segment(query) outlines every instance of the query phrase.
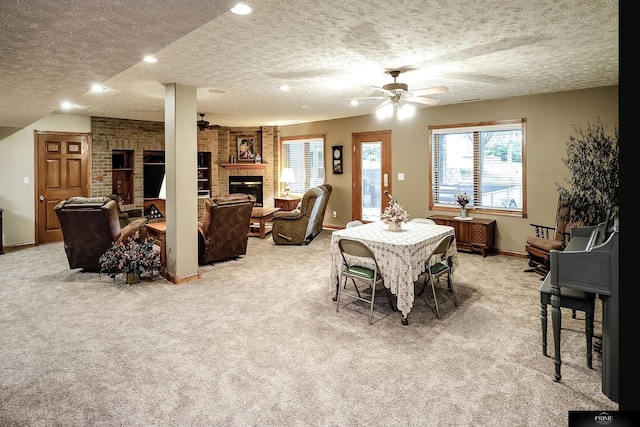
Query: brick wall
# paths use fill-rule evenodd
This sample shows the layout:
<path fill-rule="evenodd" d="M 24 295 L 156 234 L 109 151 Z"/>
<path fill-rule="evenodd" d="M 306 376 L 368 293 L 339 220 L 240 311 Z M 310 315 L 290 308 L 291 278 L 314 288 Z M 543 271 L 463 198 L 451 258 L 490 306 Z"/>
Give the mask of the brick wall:
<path fill-rule="evenodd" d="M 228 194 L 228 176 L 233 175 L 262 175 L 264 182 L 264 205 L 273 207 L 273 199 L 278 193 L 278 153 L 279 129 L 275 127 L 253 127 L 249 128 L 227 128 L 198 130 L 197 150 L 211 152 L 211 195 Z M 158 122 L 92 117 L 92 196 L 100 196 L 112 193 L 112 150 L 134 150 L 134 168 L 133 204 L 123 206 L 124 209 L 143 208 L 144 204 L 143 189 L 143 150 L 164 150 L 164 123 Z M 227 169 L 221 165 L 228 163 L 231 155 L 237 157 L 238 137 L 254 137 L 257 142 L 257 151 L 266 165 L 266 169 Z M 201 219 L 203 202 L 199 201 L 199 219 Z"/>

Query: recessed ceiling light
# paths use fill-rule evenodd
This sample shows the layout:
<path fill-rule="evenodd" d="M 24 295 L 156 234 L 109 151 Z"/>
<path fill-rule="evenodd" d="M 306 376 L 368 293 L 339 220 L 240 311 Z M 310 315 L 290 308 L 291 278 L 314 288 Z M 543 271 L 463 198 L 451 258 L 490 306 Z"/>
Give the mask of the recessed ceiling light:
<path fill-rule="evenodd" d="M 98 84 L 93 84 L 91 90 L 94 92 L 100 92 L 104 91 L 104 87 L 102 85 Z"/>
<path fill-rule="evenodd" d="M 359 105 L 359 101 L 357 100 L 351 100 L 350 103 L 352 106 L 355 106 Z"/>
<path fill-rule="evenodd" d="M 62 102 L 61 107 L 63 109 L 70 109 L 74 106 L 73 105 L 71 102 L 65 101 L 66 102 Z"/>
<path fill-rule="evenodd" d="M 246 15 L 251 13 L 252 12 L 252 8 L 247 5 L 243 3 L 239 3 L 231 9 L 231 12 L 238 15 Z"/>
<path fill-rule="evenodd" d="M 287 85 L 286 85 L 279 86 L 279 89 L 285 91 L 289 90 L 290 88 L 291 87 Z"/>
<path fill-rule="evenodd" d="M 149 55 L 144 57 L 144 61 L 150 63 L 155 63 L 159 61 L 154 57 Z"/>

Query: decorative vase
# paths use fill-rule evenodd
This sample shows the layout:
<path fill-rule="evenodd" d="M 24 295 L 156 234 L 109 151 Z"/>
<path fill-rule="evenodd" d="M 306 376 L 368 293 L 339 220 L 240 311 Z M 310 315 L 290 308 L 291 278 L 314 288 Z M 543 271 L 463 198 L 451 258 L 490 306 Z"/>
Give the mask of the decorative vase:
<path fill-rule="evenodd" d="M 390 222 L 388 225 L 388 229 L 391 231 L 400 231 L 401 229 L 401 224 L 398 224 L 394 222 Z"/>
<path fill-rule="evenodd" d="M 466 212 L 466 207 L 464 206 L 462 206 L 461 209 L 460 217 L 462 218 L 466 218 L 467 217 Z"/>
<path fill-rule="evenodd" d="M 133 272 L 128 272 L 126 275 L 126 284 L 136 284 L 140 282 L 140 278 L 139 278 L 138 274 L 137 274 Z"/>

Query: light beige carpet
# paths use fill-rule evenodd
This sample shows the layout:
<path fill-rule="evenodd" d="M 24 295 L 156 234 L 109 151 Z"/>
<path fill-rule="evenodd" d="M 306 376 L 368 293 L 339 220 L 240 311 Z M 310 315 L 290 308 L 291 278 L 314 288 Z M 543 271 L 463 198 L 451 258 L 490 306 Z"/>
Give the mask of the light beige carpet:
<path fill-rule="evenodd" d="M 175 286 L 161 279 L 130 286 L 100 274 L 69 270 L 62 244 L 56 243 L 7 253 L 0 258 L 0 426 L 512 426 L 566 426 L 569 410 L 618 410 L 618 406 L 601 392 L 601 355 L 594 352 L 593 371 L 586 366 L 583 314 L 575 321 L 564 311 L 562 383 L 553 382 L 554 362 L 541 354 L 539 276 L 524 272 L 527 259 L 461 253 L 455 278 L 461 304 L 455 308 L 447 294 L 440 297 L 442 320 L 435 317 L 429 291 L 416 300 L 407 326 L 401 326 L 399 313 L 391 311 L 386 297 L 379 298 L 371 327 L 364 307 L 344 300 L 344 308 L 337 314 L 329 287 L 330 231 L 324 230 L 309 246 L 275 246 L 271 239 L 250 238 L 248 254 L 241 259 L 202 267 L 202 280 Z M 596 314 L 596 334 L 601 334 L 601 314 Z"/>

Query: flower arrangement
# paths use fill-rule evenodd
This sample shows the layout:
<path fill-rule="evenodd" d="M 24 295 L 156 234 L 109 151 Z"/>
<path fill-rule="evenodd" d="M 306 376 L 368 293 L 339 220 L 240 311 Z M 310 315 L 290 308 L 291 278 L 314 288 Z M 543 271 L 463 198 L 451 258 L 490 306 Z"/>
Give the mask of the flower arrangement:
<path fill-rule="evenodd" d="M 407 222 L 409 218 L 408 214 L 398 203 L 391 200 L 381 216 L 382 221 L 386 224 L 395 223 L 393 224 L 399 225 L 403 222 Z"/>
<path fill-rule="evenodd" d="M 470 201 L 470 196 L 465 192 L 461 193 L 459 193 L 455 195 L 457 204 L 461 206 L 463 209 Z"/>
<path fill-rule="evenodd" d="M 118 274 L 122 274 L 126 276 L 129 273 L 133 273 L 140 277 L 152 277 L 160 274 L 161 264 L 159 249 L 154 248 L 154 239 L 149 237 L 141 242 L 139 240 L 139 231 L 136 231 L 135 235 L 126 239 L 126 243 L 122 241 L 114 243 L 100 258 L 99 261 L 101 268 L 101 272 L 107 273 L 109 277 L 115 279 Z"/>

